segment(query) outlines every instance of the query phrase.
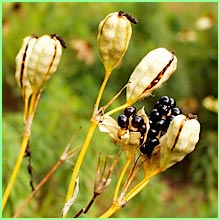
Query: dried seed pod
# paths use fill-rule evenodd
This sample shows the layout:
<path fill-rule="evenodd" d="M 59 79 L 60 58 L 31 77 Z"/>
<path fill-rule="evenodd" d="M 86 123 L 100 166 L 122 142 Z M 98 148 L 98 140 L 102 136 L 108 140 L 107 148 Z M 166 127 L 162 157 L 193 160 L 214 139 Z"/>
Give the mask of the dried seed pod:
<path fill-rule="evenodd" d="M 131 75 L 129 81 L 127 88 L 126 97 L 127 103 L 132 104 L 139 100 L 148 96 L 156 89 L 162 85 L 171 75 L 175 70 L 177 66 L 177 59 L 175 55 L 171 52 L 164 48 L 157 48 L 148 53 L 141 61 L 137 66 Z"/>
<path fill-rule="evenodd" d="M 181 115 L 176 116 L 171 122 L 166 134 L 160 138 L 160 167 L 163 171 L 167 169 L 171 166 L 180 161 L 188 154 L 192 152 L 195 148 L 196 145 L 199 140 L 200 128 L 200 124 L 196 117 L 191 115 L 190 114 L 187 118 L 186 116 L 181 114 Z"/>
<path fill-rule="evenodd" d="M 123 57 L 127 49 L 131 36 L 132 32 L 131 23 L 126 16 L 124 16 L 119 12 L 115 12 L 106 16 L 105 19 L 100 22 L 99 26 L 98 35 L 97 40 L 98 38 L 99 51 L 101 58 L 102 61 L 106 72 L 109 73 L 116 67 Z"/>
<path fill-rule="evenodd" d="M 59 39 L 57 39 L 56 35 L 44 35 L 39 38 L 38 38 L 33 47 L 27 64 L 27 75 L 30 85 L 31 83 L 32 88 L 37 90 L 43 87 L 43 84 L 50 78 L 51 74 L 55 72 L 59 63 L 62 52 L 62 46 Z"/>
<path fill-rule="evenodd" d="M 29 60 L 30 54 L 31 56 L 32 49 L 37 40 L 37 37 L 35 36 L 28 36 L 23 39 L 23 43 L 21 48 L 18 53 L 15 60 L 16 62 L 16 69 L 15 76 L 17 83 L 22 90 L 23 94 L 23 95 L 30 96 L 32 92 L 32 89 L 27 76 L 27 65 Z"/>
<path fill-rule="evenodd" d="M 144 110 L 144 108 L 143 108 L 137 112 L 137 116 L 141 116 L 144 121 L 145 126 L 146 125 L 145 129 L 145 133 L 144 135 L 140 129 L 135 131 L 133 131 L 131 123 L 131 118 L 128 128 L 121 128 L 118 124 L 116 120 L 115 120 L 111 117 L 107 115 L 104 115 L 103 121 L 99 123 L 99 130 L 102 132 L 107 132 L 111 138 L 113 138 L 115 142 L 119 144 L 125 152 L 129 156 L 134 154 L 139 148 L 143 141 L 146 141 L 147 134 L 150 126 L 149 125 L 149 121 L 147 116 Z"/>

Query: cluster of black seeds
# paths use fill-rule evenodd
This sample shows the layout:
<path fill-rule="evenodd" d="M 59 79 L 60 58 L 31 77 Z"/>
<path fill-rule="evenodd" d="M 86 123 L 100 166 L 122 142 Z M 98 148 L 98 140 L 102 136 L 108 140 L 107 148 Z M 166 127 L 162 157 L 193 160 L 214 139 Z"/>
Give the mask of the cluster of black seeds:
<path fill-rule="evenodd" d="M 131 131 L 140 132 L 141 134 L 141 138 L 140 142 L 142 143 L 144 138 L 144 136 L 146 132 L 146 125 L 143 118 L 140 116 L 136 115 L 137 112 L 135 107 L 134 106 L 130 106 L 126 108 L 122 114 L 118 116 L 118 125 L 123 129 Z"/>
<path fill-rule="evenodd" d="M 156 103 L 149 116 L 150 129 L 149 129 L 146 142 L 140 147 L 140 151 L 144 154 L 145 154 L 150 158 L 152 153 L 154 149 L 159 143 L 159 138 L 165 134 L 173 118 L 181 113 L 180 108 L 176 107 L 176 103 L 174 99 L 167 96 L 162 96 Z"/>

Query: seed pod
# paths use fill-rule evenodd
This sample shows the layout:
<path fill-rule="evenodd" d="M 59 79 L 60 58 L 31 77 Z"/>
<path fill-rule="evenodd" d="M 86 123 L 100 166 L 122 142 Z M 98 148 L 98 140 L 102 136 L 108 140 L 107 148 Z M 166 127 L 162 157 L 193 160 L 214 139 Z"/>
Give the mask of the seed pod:
<path fill-rule="evenodd" d="M 30 85 L 31 83 L 32 88 L 37 90 L 43 87 L 43 84 L 50 78 L 51 74 L 55 72 L 59 63 L 62 52 L 62 46 L 59 39 L 57 39 L 56 35 L 44 35 L 39 38 L 38 38 L 33 47 L 27 65 L 27 75 Z"/>
<path fill-rule="evenodd" d="M 147 134 L 150 126 L 149 125 L 149 121 L 147 116 L 144 110 L 144 108 L 143 108 L 137 112 L 137 115 L 142 117 L 146 126 L 146 132 L 144 135 L 139 131 L 133 131 L 128 128 L 129 129 L 121 128 L 118 124 L 116 120 L 115 120 L 111 117 L 107 115 L 104 115 L 103 119 L 99 124 L 99 130 L 102 132 L 107 132 L 111 138 L 113 138 L 115 142 L 119 144 L 128 156 L 133 155 L 138 150 L 140 146 L 143 141 L 146 141 Z M 131 127 L 131 124 L 128 126 Z"/>
<path fill-rule="evenodd" d="M 156 89 L 162 85 L 171 75 L 175 71 L 177 64 L 177 59 L 175 55 L 171 52 L 164 48 L 157 48 L 148 53 L 141 61 L 137 66 L 131 75 L 129 81 L 127 88 L 126 97 L 127 103 L 132 104 L 139 100 L 148 96 Z"/>
<path fill-rule="evenodd" d="M 192 152 L 195 148 L 196 145 L 199 140 L 200 126 L 200 124 L 196 117 L 189 115 L 187 118 L 186 116 L 181 114 L 181 115 L 176 116 L 172 121 L 168 129 L 166 134 L 160 138 L 160 167 L 163 171 L 167 169 L 171 166 L 180 161 L 188 154 Z"/>
<path fill-rule="evenodd" d="M 32 49 L 34 45 L 37 40 L 37 37 L 35 36 L 28 36 L 23 39 L 23 43 L 21 48 L 16 57 L 16 69 L 15 76 L 17 83 L 22 90 L 23 94 L 23 96 L 25 92 L 25 95 L 30 96 L 32 92 L 32 89 L 27 76 L 27 65 L 29 60 L 30 54 L 31 56 Z"/>
<path fill-rule="evenodd" d="M 98 38 L 99 51 L 101 58 L 102 61 L 105 68 L 105 71 L 109 73 L 116 67 L 123 57 L 127 49 L 131 36 L 132 32 L 131 23 L 127 18 L 127 17 L 117 11 L 106 16 L 105 19 L 100 22 L 99 26 L 98 35 L 97 40 Z"/>

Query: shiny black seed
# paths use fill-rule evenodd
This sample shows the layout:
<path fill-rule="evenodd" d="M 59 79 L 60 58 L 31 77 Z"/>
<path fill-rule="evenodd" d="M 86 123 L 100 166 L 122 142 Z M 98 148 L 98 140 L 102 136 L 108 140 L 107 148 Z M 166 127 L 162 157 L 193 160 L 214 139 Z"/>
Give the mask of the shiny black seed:
<path fill-rule="evenodd" d="M 149 138 L 147 141 L 147 145 L 150 146 L 154 147 L 158 145 L 159 144 L 159 140 L 156 138 L 151 138 L 153 139 Z"/>
<path fill-rule="evenodd" d="M 170 98 L 170 107 L 173 108 L 176 106 L 176 103 L 174 99 L 172 98 Z"/>
<path fill-rule="evenodd" d="M 171 122 L 175 117 L 175 115 L 171 115 L 167 117 L 166 121 L 167 121 Z"/>
<path fill-rule="evenodd" d="M 157 101 L 154 107 L 154 109 L 158 109 L 156 108 L 161 104 L 159 103 L 161 102 Z"/>
<path fill-rule="evenodd" d="M 148 132 L 147 138 L 152 138 L 156 137 L 159 133 L 159 130 L 158 130 L 151 128 L 150 128 Z"/>
<path fill-rule="evenodd" d="M 131 116 L 136 114 L 136 108 L 134 106 L 130 106 L 128 107 L 124 110 L 124 114 L 129 118 Z"/>
<path fill-rule="evenodd" d="M 146 132 L 146 124 L 144 124 L 140 127 L 139 128 L 138 130 L 143 136 Z"/>
<path fill-rule="evenodd" d="M 118 125 L 122 128 L 128 128 L 129 122 L 128 117 L 126 115 L 122 114 L 118 116 Z"/>
<path fill-rule="evenodd" d="M 144 120 L 141 116 L 135 115 L 131 122 L 133 127 L 138 128 L 139 128 L 144 124 Z"/>
<path fill-rule="evenodd" d="M 167 115 L 170 109 L 170 107 L 166 105 L 160 104 L 157 109 L 158 109 L 158 112 L 162 115 Z"/>
<path fill-rule="evenodd" d="M 167 96 L 162 96 L 159 100 L 160 104 L 161 104 L 165 105 L 170 106 L 170 98 Z"/>
<path fill-rule="evenodd" d="M 145 154 L 150 158 L 151 155 L 155 147 L 159 144 L 159 140 L 156 138 L 152 138 L 154 139 L 149 139 L 140 147 L 140 151 L 144 154 Z"/>
<path fill-rule="evenodd" d="M 171 115 L 176 116 L 180 114 L 181 114 L 181 110 L 177 107 L 173 108 L 171 111 Z"/>
<path fill-rule="evenodd" d="M 159 113 L 157 109 L 154 108 L 151 112 L 150 115 L 150 120 L 155 121 L 161 118 L 161 114 Z"/>
<path fill-rule="evenodd" d="M 163 130 L 165 127 L 166 121 L 163 119 L 162 119 L 156 122 L 157 131 L 158 130 Z"/>

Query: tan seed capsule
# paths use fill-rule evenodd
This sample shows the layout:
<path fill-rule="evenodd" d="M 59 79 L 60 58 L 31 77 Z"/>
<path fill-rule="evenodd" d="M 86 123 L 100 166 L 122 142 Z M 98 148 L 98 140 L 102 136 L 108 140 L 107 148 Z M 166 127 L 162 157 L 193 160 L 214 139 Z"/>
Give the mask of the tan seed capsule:
<path fill-rule="evenodd" d="M 186 155 L 190 153 L 194 150 L 196 145 L 199 140 L 200 128 L 200 124 L 198 120 L 194 117 L 190 116 L 186 117 L 185 115 L 178 115 L 171 122 L 167 132 L 160 140 L 160 167 L 163 171 L 164 170 L 168 169 L 169 167 L 182 160 Z"/>
<path fill-rule="evenodd" d="M 98 38 L 99 51 L 101 58 L 102 61 L 105 68 L 106 72 L 110 73 L 119 63 L 123 57 L 127 49 L 131 36 L 132 32 L 131 23 L 125 15 L 119 12 L 115 12 L 106 16 L 105 19 L 100 22 L 99 26 L 98 35 L 97 40 Z"/>
<path fill-rule="evenodd" d="M 171 75 L 176 69 L 177 63 L 177 59 L 175 55 L 171 52 L 164 48 L 157 48 L 148 53 L 141 61 L 137 66 L 131 75 L 129 81 L 127 88 L 126 97 L 127 103 L 132 104 L 139 100 L 151 95 L 153 91 L 159 87 L 167 80 L 168 80 Z"/>
<path fill-rule="evenodd" d="M 56 35 L 48 36 L 50 35 L 43 35 L 36 41 L 33 47 L 27 66 L 27 74 L 30 85 L 31 84 L 32 88 L 37 90 L 43 87 L 43 84 L 50 78 L 51 74 L 55 72 L 59 63 L 62 52 L 62 46 L 60 42 L 56 37 Z"/>

